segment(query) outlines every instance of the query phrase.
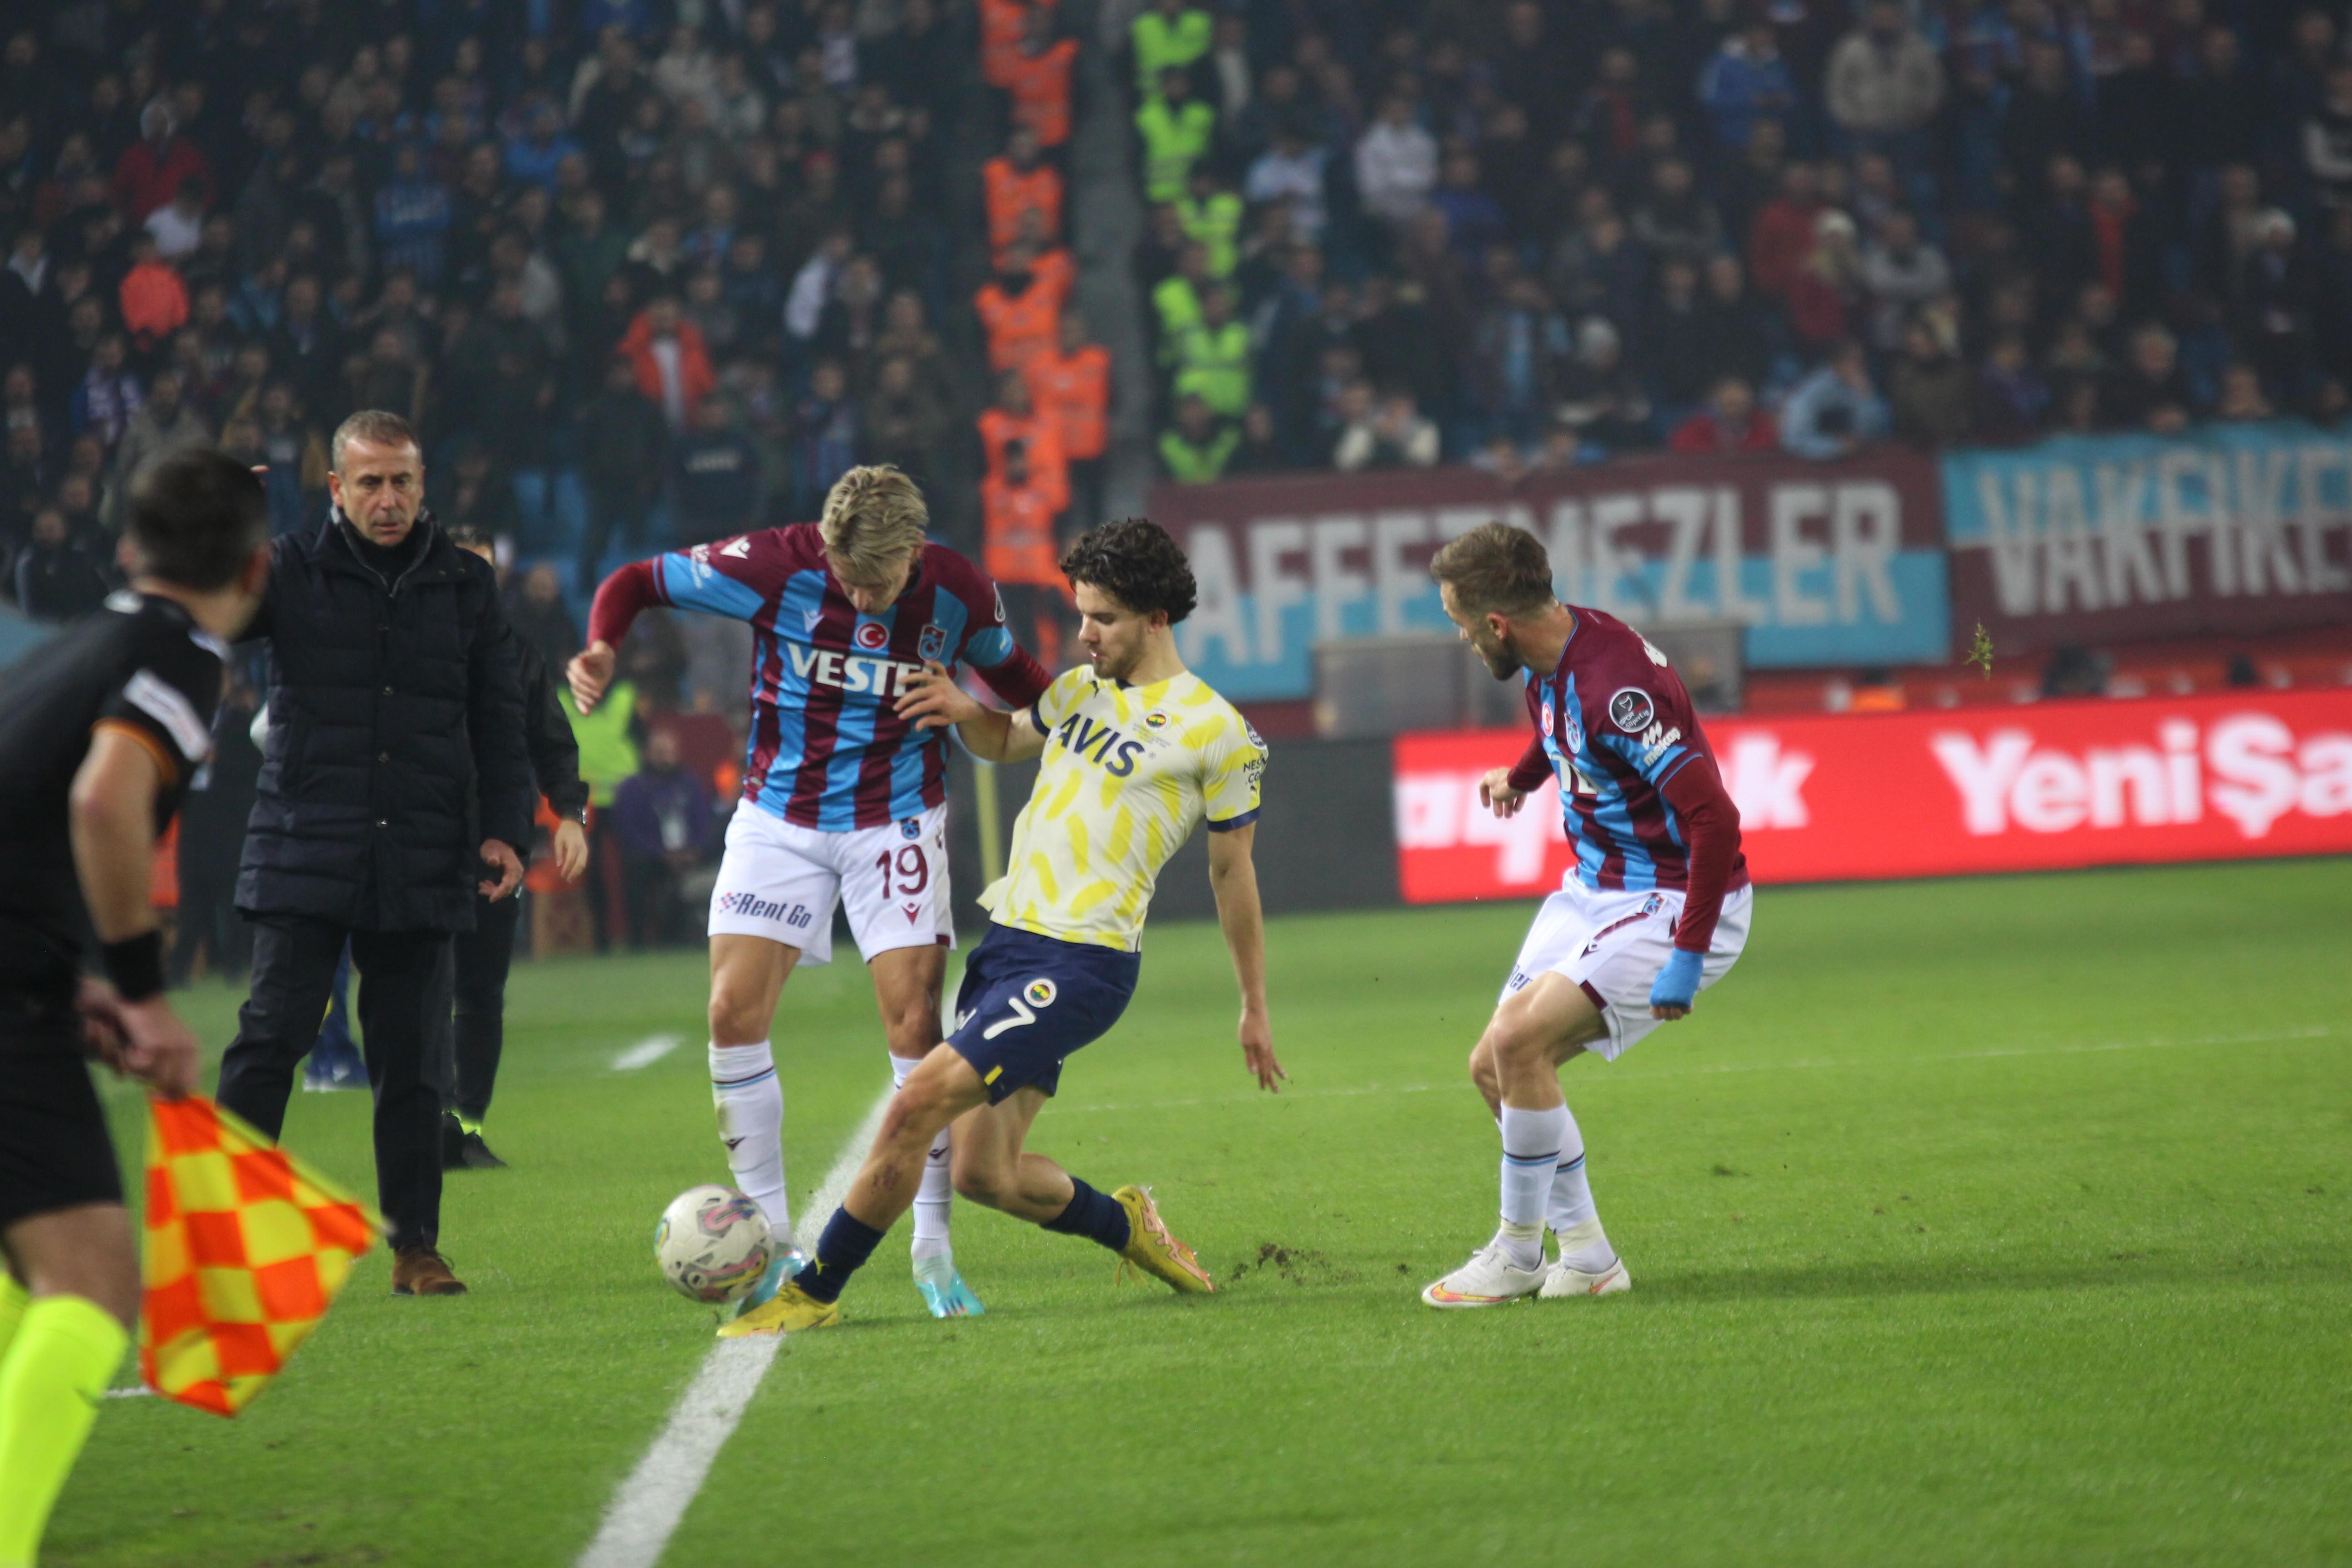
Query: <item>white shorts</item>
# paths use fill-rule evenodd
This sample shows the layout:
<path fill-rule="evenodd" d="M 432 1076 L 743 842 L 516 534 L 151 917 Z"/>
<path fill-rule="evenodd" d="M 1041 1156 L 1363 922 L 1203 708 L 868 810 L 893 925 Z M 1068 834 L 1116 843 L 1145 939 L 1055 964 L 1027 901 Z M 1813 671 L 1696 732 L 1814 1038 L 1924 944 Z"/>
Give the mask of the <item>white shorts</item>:
<path fill-rule="evenodd" d="M 724 854 L 711 897 L 708 931 L 763 937 L 800 950 L 803 965 L 829 963 L 835 903 L 845 903 L 856 942 L 868 963 L 879 952 L 911 947 L 954 947 L 944 804 L 916 817 L 851 832 L 829 832 L 792 825 L 748 802 L 737 807 L 727 831 Z"/>
<path fill-rule="evenodd" d="M 1587 1048 L 1610 1061 L 1663 1023 L 1649 1015 L 1649 993 L 1673 949 L 1672 936 L 1683 910 L 1685 894 L 1678 890 L 1607 891 L 1590 889 L 1570 871 L 1560 890 L 1547 897 L 1533 921 L 1499 999 L 1507 999 L 1539 973 L 1557 973 L 1577 984 L 1600 1009 L 1609 1033 Z M 1702 963 L 1701 990 L 1712 985 L 1728 973 L 1745 947 L 1752 910 L 1752 886 L 1726 894 L 1711 943 Z"/>

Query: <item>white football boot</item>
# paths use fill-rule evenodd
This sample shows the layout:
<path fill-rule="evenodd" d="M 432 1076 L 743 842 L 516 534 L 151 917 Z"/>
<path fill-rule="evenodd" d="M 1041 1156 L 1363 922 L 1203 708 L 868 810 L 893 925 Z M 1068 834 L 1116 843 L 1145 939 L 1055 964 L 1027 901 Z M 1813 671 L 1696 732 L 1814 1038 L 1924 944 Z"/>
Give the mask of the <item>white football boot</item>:
<path fill-rule="evenodd" d="M 1589 1273 L 1575 1269 L 1555 1259 L 1543 1272 L 1538 1296 L 1547 1300 L 1573 1297 L 1609 1295 L 1631 1290 L 1630 1276 L 1621 1258 L 1601 1273 Z"/>
<path fill-rule="evenodd" d="M 1593 1273 L 1569 1267 L 1567 1258 L 1590 1247 L 1603 1236 L 1597 1218 L 1570 1231 L 1555 1233 L 1560 1257 L 1545 1268 L 1539 1295 L 1545 1300 L 1614 1294 L 1630 1290 L 1630 1276 L 1621 1258 L 1613 1258 L 1607 1268 Z"/>
<path fill-rule="evenodd" d="M 1542 1288 L 1547 1278 L 1545 1268 L 1521 1268 L 1514 1265 L 1500 1243 L 1490 1243 L 1454 1270 L 1424 1289 L 1421 1299 L 1431 1307 L 1447 1310 L 1502 1306 L 1533 1294 Z"/>

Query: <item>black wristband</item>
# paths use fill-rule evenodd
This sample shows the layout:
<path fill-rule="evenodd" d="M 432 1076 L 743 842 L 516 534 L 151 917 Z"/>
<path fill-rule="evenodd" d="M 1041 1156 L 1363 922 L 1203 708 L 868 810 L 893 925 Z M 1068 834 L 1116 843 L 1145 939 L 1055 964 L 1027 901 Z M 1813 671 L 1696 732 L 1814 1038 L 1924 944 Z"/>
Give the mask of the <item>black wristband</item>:
<path fill-rule="evenodd" d="M 103 965 L 121 1001 L 140 1003 L 163 991 L 163 976 L 161 931 L 151 931 L 121 942 L 102 944 Z"/>

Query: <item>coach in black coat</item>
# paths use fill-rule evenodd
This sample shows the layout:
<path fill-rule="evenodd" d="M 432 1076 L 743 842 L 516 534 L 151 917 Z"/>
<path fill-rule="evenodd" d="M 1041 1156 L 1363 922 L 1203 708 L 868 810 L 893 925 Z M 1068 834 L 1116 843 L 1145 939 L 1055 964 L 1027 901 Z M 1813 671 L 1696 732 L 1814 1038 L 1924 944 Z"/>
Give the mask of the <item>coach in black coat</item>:
<path fill-rule="evenodd" d="M 268 640 L 276 672 L 268 742 L 237 880 L 236 905 L 256 925 L 252 993 L 221 1069 L 219 1100 L 275 1138 L 298 1064 L 315 1037 L 346 939 L 361 978 L 358 1006 L 371 1080 L 381 1207 L 393 1233 L 395 1293 L 448 1294 L 463 1290 L 437 1253 L 440 1091 L 429 1048 L 436 975 L 451 933 L 474 926 L 476 889 L 505 899 L 520 879 L 530 784 L 519 673 L 491 567 L 455 546 L 422 508 L 423 464 L 413 433 L 394 415 L 356 414 L 334 436 L 329 517 L 319 530 L 278 540 L 267 598 L 247 636 Z M 495 880 L 479 879 L 483 861 L 498 868 Z"/>

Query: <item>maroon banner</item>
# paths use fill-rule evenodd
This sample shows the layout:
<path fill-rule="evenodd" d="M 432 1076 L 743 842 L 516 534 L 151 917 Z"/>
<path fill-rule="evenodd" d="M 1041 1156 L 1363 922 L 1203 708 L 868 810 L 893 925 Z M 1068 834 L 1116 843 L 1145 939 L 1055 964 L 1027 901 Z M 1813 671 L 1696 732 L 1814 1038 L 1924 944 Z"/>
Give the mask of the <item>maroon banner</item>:
<path fill-rule="evenodd" d="M 2201 635 L 2245 636 L 2352 622 L 2352 438 L 2301 424 L 2206 426 L 2176 438 L 2140 435 L 2056 438 L 2013 451 L 1952 451 L 1942 459 L 1955 625 L 1964 637 L 1981 621 L 1998 651 L 2027 655 L 2057 646 Z"/>
<path fill-rule="evenodd" d="M 1201 606 L 1181 630 L 1185 657 L 1213 686 L 1235 698 L 1300 698 L 1310 689 L 1309 646 L 1320 640 L 1448 629 L 1426 571 L 1429 558 L 1444 541 L 1496 518 L 1531 530 L 1548 544 L 1561 596 L 1642 623 L 1721 619 L 1746 624 L 1749 663 L 1785 666 L 1933 662 L 1948 657 L 1949 627 L 1937 471 L 1931 458 L 1890 447 L 1848 461 L 1819 464 L 1775 455 L 1714 458 L 1656 456 L 1532 475 L 1514 489 L 1473 468 L 1281 477 L 1155 488 L 1151 513 L 1186 546 L 1201 587 Z"/>

